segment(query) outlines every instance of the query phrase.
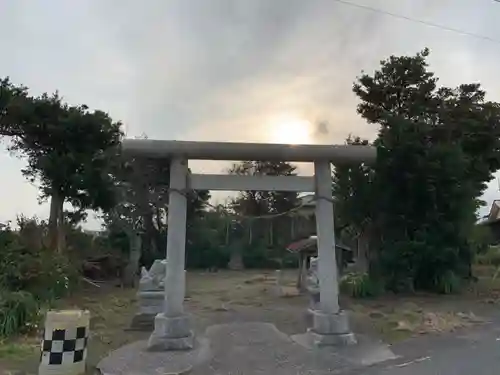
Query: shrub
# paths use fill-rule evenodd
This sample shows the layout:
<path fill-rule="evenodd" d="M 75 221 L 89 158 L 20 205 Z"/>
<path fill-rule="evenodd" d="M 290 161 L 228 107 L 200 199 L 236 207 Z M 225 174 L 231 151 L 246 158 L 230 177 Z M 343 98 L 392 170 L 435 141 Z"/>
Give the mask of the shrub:
<path fill-rule="evenodd" d="M 481 265 L 489 265 L 497 267 L 500 267 L 500 249 L 499 247 L 495 247 L 491 246 L 493 247 L 489 247 L 487 251 L 483 253 L 476 255 L 475 262 Z"/>
<path fill-rule="evenodd" d="M 13 292 L 5 290 L 0 290 L 0 337 L 8 336 L 17 333 L 37 328 L 40 315 L 39 314 L 39 304 L 31 293 L 20 291 Z"/>
<path fill-rule="evenodd" d="M 0 336 L 7 336 L 27 330 L 36 326 L 39 316 L 39 308 L 46 304 L 50 304 L 53 300 L 67 295 L 72 289 L 76 287 L 79 279 L 78 263 L 70 260 L 64 254 L 58 254 L 43 245 L 43 227 L 34 220 L 23 219 L 19 221 L 20 232 L 13 232 L 9 226 L 0 226 Z"/>
<path fill-rule="evenodd" d="M 70 290 L 76 286 L 78 279 L 78 273 L 76 268 L 72 266 L 68 259 L 45 248 L 38 251 L 34 251 L 14 241 L 10 245 L 0 249 L 0 284 L 6 289 L 12 291 L 27 291 L 33 294 L 36 299 L 43 301 L 51 300 L 65 296 Z"/>
<path fill-rule="evenodd" d="M 443 294 L 449 294 L 456 293 L 460 291 L 462 286 L 462 279 L 456 275 L 453 271 L 448 271 L 439 277 L 438 277 L 435 283 L 436 287 L 435 288 L 436 292 Z"/>
<path fill-rule="evenodd" d="M 47 301 L 62 297 L 77 285 L 79 273 L 75 262 L 70 261 L 65 255 L 56 253 L 44 246 L 42 240 L 32 235 L 37 233 L 36 222 L 32 221 L 28 223 L 21 226 L 20 234 L 14 232 L 8 227 L 0 228 L 0 287 L 10 292 L 23 291 L 31 293 L 34 298 L 40 301 Z M 29 236 L 25 235 L 29 232 Z"/>
<path fill-rule="evenodd" d="M 73 266 L 69 259 L 63 255 L 54 253 L 44 247 L 40 253 L 37 262 L 34 264 L 39 267 L 38 272 L 38 276 L 34 279 L 30 281 L 26 290 L 30 291 L 39 301 L 51 301 L 66 296 L 78 286 L 80 273 L 77 268 Z"/>
<path fill-rule="evenodd" d="M 351 272 L 343 276 L 340 281 L 340 290 L 344 293 L 354 298 L 361 298 L 374 297 L 382 294 L 384 289 L 382 283 L 373 279 L 366 273 L 359 273 Z"/>
<path fill-rule="evenodd" d="M 491 230 L 488 226 L 482 225 L 475 225 L 471 232 L 469 238 L 469 242 L 471 247 L 474 254 L 483 254 L 487 252 L 490 248 L 490 244 L 492 243 L 494 239 Z"/>

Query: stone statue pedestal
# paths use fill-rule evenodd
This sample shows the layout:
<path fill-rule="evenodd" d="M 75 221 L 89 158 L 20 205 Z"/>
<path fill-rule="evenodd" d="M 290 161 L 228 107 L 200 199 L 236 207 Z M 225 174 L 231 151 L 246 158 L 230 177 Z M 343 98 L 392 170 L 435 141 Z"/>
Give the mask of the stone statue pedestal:
<path fill-rule="evenodd" d="M 163 290 L 158 290 L 156 291 L 143 291 L 137 293 L 138 303 L 138 311 L 132 319 L 131 328 L 138 330 L 152 330 L 154 327 L 154 319 L 156 315 L 164 311 L 165 296 Z"/>
<path fill-rule="evenodd" d="M 166 271 L 166 266 L 167 262 L 164 260 L 155 260 L 155 261 L 148 272 L 143 266 L 141 273 L 141 278 L 139 284 L 139 290 L 137 294 L 138 306 L 138 311 L 132 319 L 131 329 L 136 330 L 152 330 L 154 327 L 154 320 L 157 314 L 163 313 L 165 309 L 165 303 L 164 282 Z"/>

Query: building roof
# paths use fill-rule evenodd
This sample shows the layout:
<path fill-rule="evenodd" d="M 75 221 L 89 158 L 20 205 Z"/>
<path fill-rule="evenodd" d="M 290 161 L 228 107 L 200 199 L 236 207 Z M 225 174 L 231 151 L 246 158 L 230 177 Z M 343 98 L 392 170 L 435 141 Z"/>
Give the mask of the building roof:
<path fill-rule="evenodd" d="M 498 222 L 500 221 L 500 200 L 494 200 L 492 203 L 489 214 L 485 217 L 479 220 L 477 224 L 483 225 L 487 225 Z"/>
<path fill-rule="evenodd" d="M 302 207 L 315 207 L 315 202 L 314 198 L 315 198 L 314 194 L 306 194 L 298 197 L 299 200 Z"/>
<path fill-rule="evenodd" d="M 317 236 L 314 235 L 307 238 L 296 241 L 292 243 L 287 246 L 286 250 L 292 253 L 309 252 L 317 252 Z M 339 242 L 338 241 L 335 245 L 336 248 L 349 251 L 351 250 L 349 247 Z"/>

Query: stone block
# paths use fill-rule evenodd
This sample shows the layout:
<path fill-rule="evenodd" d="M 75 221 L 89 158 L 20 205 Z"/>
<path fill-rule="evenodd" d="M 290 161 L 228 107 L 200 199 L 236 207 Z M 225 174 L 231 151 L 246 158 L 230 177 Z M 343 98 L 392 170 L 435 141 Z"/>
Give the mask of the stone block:
<path fill-rule="evenodd" d="M 212 355 L 210 348 L 210 343 L 207 339 L 199 338 L 195 344 L 193 350 L 171 351 L 150 351 L 147 347 L 147 341 L 140 341 L 128 344 L 110 353 L 97 364 L 97 368 L 102 375 L 139 375 L 186 375 L 191 373 L 211 359 Z"/>
<path fill-rule="evenodd" d="M 312 331 L 313 331 L 319 334 L 329 335 L 333 335 L 346 334 L 350 333 L 348 314 L 344 311 L 340 311 L 334 314 L 325 313 L 321 311 L 316 310 L 312 311 L 313 321 Z"/>
<path fill-rule="evenodd" d="M 157 351 L 182 351 L 194 349 L 195 341 L 194 333 L 191 331 L 188 336 L 180 338 L 171 338 L 154 336 L 154 334 L 149 338 L 148 343 L 148 351 L 154 352 Z"/>
<path fill-rule="evenodd" d="M 191 326 L 191 321 L 189 315 L 184 315 L 173 317 L 169 317 L 159 313 L 155 318 L 154 330 L 148 342 L 148 349 L 153 351 L 160 350 L 183 350 L 192 349 L 194 344 L 194 335 L 190 328 Z"/>
<path fill-rule="evenodd" d="M 144 315 L 155 315 L 163 312 L 165 304 L 165 296 L 163 291 L 143 291 L 138 293 L 137 292 L 138 305 L 139 309 L 138 314 Z"/>
<path fill-rule="evenodd" d="M 315 332 L 309 328 L 308 333 L 314 345 L 318 347 L 327 346 L 349 346 L 357 344 L 356 336 L 352 332 L 348 333 L 338 334 L 320 334 Z"/>
<path fill-rule="evenodd" d="M 154 319 L 157 314 L 141 314 L 139 313 L 133 316 L 131 324 L 130 329 L 130 330 L 145 331 L 152 331 L 154 327 Z"/>

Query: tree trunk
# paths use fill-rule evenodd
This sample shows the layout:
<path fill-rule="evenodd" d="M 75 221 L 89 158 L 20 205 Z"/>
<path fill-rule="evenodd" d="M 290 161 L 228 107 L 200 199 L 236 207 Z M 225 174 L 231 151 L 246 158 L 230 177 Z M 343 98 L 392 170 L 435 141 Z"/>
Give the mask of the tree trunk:
<path fill-rule="evenodd" d="M 355 264 L 355 268 L 357 272 L 364 273 L 369 273 L 370 257 L 369 249 L 370 243 L 370 232 L 369 228 L 365 228 L 358 238 L 357 250 Z"/>
<path fill-rule="evenodd" d="M 49 241 L 48 245 L 50 249 L 56 251 L 60 251 L 60 245 L 59 247 L 60 237 L 59 229 L 60 223 L 60 218 L 64 201 L 63 197 L 57 192 L 54 188 L 51 196 L 50 213 L 48 227 L 48 233 Z"/>
<path fill-rule="evenodd" d="M 58 213 L 57 238 L 57 251 L 60 255 L 61 254 L 65 251 L 66 247 L 66 225 L 64 217 L 63 205 L 64 201 L 62 198 L 59 202 Z"/>
<path fill-rule="evenodd" d="M 139 262 L 141 255 L 141 249 L 142 243 L 140 235 L 134 232 L 128 233 L 128 237 L 130 245 L 129 247 L 130 249 L 128 260 L 122 275 L 122 284 L 124 287 L 133 288 L 135 287 L 136 276 L 139 266 Z"/>
<path fill-rule="evenodd" d="M 243 270 L 244 266 L 242 256 L 242 242 L 244 241 L 237 241 L 234 247 L 233 245 L 231 249 L 230 260 L 228 266 L 230 270 Z"/>
<path fill-rule="evenodd" d="M 306 256 L 302 253 L 299 252 L 299 262 L 298 273 L 297 284 L 296 286 L 298 290 L 302 292 L 305 291 L 305 281 L 307 277 L 307 265 Z"/>

